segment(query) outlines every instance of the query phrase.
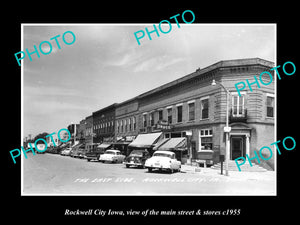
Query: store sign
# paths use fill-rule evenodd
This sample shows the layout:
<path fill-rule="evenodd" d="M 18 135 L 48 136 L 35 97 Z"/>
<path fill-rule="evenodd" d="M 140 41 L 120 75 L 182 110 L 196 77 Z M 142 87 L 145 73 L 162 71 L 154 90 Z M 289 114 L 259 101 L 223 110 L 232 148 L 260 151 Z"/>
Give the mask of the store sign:
<path fill-rule="evenodd" d="M 134 140 L 136 136 L 126 136 L 125 139 L 125 141 L 133 141 Z"/>
<path fill-rule="evenodd" d="M 169 121 L 164 120 L 160 120 L 156 123 L 158 124 L 155 124 L 155 129 L 160 130 L 169 130 L 174 126 L 172 126 L 167 122 Z"/>

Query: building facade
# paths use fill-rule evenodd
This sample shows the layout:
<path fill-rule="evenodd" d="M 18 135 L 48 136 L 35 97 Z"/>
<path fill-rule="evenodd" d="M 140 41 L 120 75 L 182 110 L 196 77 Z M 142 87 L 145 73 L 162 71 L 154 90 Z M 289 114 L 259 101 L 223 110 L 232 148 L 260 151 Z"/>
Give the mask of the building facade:
<path fill-rule="evenodd" d="M 78 127 L 78 132 L 77 130 L 78 135 L 79 143 L 85 143 L 86 126 L 86 120 L 84 119 L 82 120 L 81 120 Z"/>
<path fill-rule="evenodd" d="M 93 115 L 92 115 L 85 117 L 85 149 L 88 151 L 92 149 L 93 149 L 93 135 L 94 137 L 93 130 Z"/>
<path fill-rule="evenodd" d="M 230 159 L 233 160 L 247 154 L 251 157 L 254 157 L 254 151 L 258 151 L 261 147 L 270 145 L 274 140 L 275 135 L 274 130 L 274 109 L 275 107 L 274 82 L 267 86 L 261 84 L 259 89 L 257 85 L 251 85 L 252 91 L 247 87 L 239 96 L 234 85 L 238 82 L 248 79 L 250 83 L 254 82 L 254 76 L 257 76 L 264 71 L 268 71 L 275 65 L 271 62 L 257 58 L 243 59 L 221 61 L 212 65 L 202 69 L 198 69 L 193 73 L 149 91 L 138 96 L 138 108 L 137 125 L 139 129 L 139 133 L 150 133 L 163 131 L 164 138 L 186 137 L 188 141 L 188 151 L 186 157 L 191 160 L 206 159 L 207 155 L 211 153 L 214 163 L 219 162 L 219 156 L 225 154 L 225 134 L 224 129 L 226 122 L 226 93 L 221 86 L 221 84 L 230 92 L 229 99 L 229 126 L 231 127 L 230 136 Z M 268 163 L 274 168 L 274 162 L 271 158 Z M 265 84 L 271 78 L 263 77 Z M 216 85 L 211 84 L 215 79 Z"/>
<path fill-rule="evenodd" d="M 128 146 L 136 137 L 139 133 L 139 130 L 137 126 L 138 109 L 139 105 L 138 102 L 138 98 L 133 98 L 118 104 L 116 107 L 115 129 L 115 137 L 114 148 L 120 150 L 123 154 L 128 155 L 129 153 Z"/>
<path fill-rule="evenodd" d="M 115 139 L 115 121 L 116 103 L 99 110 L 92 113 L 93 121 L 93 143 L 96 144 L 100 144 L 104 142 L 111 143 L 113 143 Z"/>
<path fill-rule="evenodd" d="M 71 137 L 70 142 L 71 146 L 75 145 L 79 143 L 79 136 L 78 134 L 79 124 L 71 124 L 69 125 L 68 125 L 67 129 L 68 129 L 71 135 Z"/>
<path fill-rule="evenodd" d="M 137 98 L 133 98 L 133 99 L 128 100 L 117 105 L 116 110 L 116 117 L 115 136 L 115 140 L 118 141 L 122 139 L 124 140 L 131 141 L 138 135 L 139 131 L 139 130 L 137 126 L 138 106 L 139 107 Z"/>

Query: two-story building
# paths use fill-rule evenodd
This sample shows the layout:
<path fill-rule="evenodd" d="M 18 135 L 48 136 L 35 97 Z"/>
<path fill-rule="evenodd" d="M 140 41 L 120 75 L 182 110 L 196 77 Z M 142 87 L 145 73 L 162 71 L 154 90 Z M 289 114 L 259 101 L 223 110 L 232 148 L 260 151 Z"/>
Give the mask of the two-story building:
<path fill-rule="evenodd" d="M 138 98 L 134 98 L 130 99 L 118 104 L 116 107 L 115 129 L 115 138 L 114 147 L 115 149 L 119 149 L 123 154 L 128 155 L 129 153 L 128 149 L 128 145 L 135 139 L 139 132 L 139 130 L 137 126 L 138 108 Z"/>
<path fill-rule="evenodd" d="M 92 115 L 85 117 L 85 149 L 88 151 L 92 149 L 93 149 L 93 135 L 94 137 L 93 128 L 93 115 Z"/>
<path fill-rule="evenodd" d="M 140 132 L 145 134 L 150 133 L 163 133 L 161 138 L 165 139 L 185 137 L 187 141 L 186 145 L 189 149 L 185 153 L 187 158 L 192 160 L 205 158 L 207 154 L 212 154 L 214 163 L 219 162 L 219 155 L 225 155 L 225 136 L 224 129 L 226 121 L 226 93 L 221 86 L 220 83 L 230 92 L 229 107 L 230 144 L 230 159 L 233 160 L 246 154 L 253 158 L 254 151 L 258 151 L 262 146 L 267 146 L 274 141 L 275 134 L 274 127 L 274 106 L 275 102 L 274 87 L 274 82 L 267 86 L 263 85 L 259 88 L 255 85 L 251 86 L 254 91 L 250 91 L 249 87 L 242 91 L 240 97 L 234 85 L 238 82 L 248 79 L 250 83 L 255 81 L 254 76 L 258 77 L 261 72 L 267 71 L 275 65 L 271 62 L 257 58 L 250 59 L 242 59 L 221 61 L 202 69 L 198 69 L 194 72 L 185 76 L 142 94 L 138 96 L 138 109 L 137 126 Z M 272 158 L 268 163 L 272 166 L 275 164 Z M 212 84 L 214 79 L 216 85 Z"/>
<path fill-rule="evenodd" d="M 116 103 L 101 109 L 92 113 L 93 121 L 93 143 L 96 144 L 100 144 L 104 142 L 107 143 L 113 143 L 115 139 L 115 117 Z"/>

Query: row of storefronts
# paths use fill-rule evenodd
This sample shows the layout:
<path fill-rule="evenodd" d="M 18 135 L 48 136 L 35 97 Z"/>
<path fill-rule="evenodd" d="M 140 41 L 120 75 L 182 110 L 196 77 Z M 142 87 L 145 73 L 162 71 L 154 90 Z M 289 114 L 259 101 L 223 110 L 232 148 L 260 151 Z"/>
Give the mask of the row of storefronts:
<path fill-rule="evenodd" d="M 251 91 L 241 92 L 241 96 L 237 94 L 234 84 L 245 79 L 252 81 L 253 76 L 274 67 L 274 63 L 258 58 L 242 59 L 221 61 L 202 69 L 198 69 L 192 73 L 121 103 L 116 103 L 92 113 L 81 121 L 78 127 L 77 139 L 84 142 L 87 150 L 93 149 L 100 145 L 111 146 L 122 151 L 127 156 L 133 148 L 148 149 L 151 153 L 156 150 L 168 150 L 175 151 L 177 156 L 183 163 L 199 160 L 206 160 L 212 163 L 219 163 L 220 155 L 225 155 L 225 134 L 224 129 L 227 118 L 231 127 L 230 134 L 230 160 L 247 155 L 252 156 L 262 146 L 266 146 L 273 142 L 275 138 L 274 124 L 275 116 L 275 105 L 274 84 L 260 87 L 253 85 Z M 226 93 L 221 85 L 227 89 L 230 93 L 230 97 L 226 100 Z M 229 115 L 226 119 L 226 109 L 227 103 L 229 108 Z M 220 85 L 212 85 L 213 80 Z M 271 168 L 275 162 L 270 161 Z"/>

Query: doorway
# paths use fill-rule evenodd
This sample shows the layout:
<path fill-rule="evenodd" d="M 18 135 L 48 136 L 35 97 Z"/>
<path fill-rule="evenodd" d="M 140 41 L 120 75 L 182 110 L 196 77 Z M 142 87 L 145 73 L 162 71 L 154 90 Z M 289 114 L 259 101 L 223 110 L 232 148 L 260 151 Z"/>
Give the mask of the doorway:
<path fill-rule="evenodd" d="M 231 136 L 230 147 L 231 145 L 231 151 L 230 156 L 231 160 L 235 160 L 237 158 L 241 157 L 245 157 L 245 145 L 244 136 Z"/>

